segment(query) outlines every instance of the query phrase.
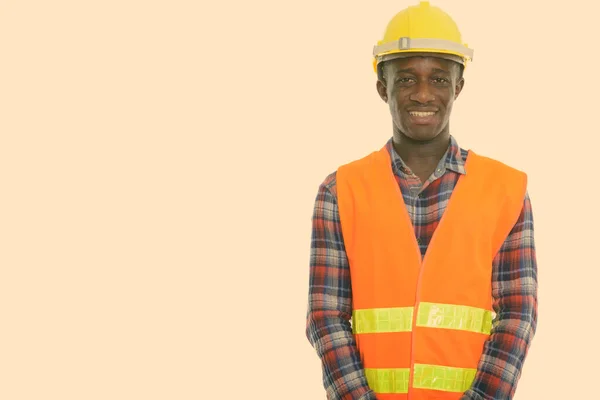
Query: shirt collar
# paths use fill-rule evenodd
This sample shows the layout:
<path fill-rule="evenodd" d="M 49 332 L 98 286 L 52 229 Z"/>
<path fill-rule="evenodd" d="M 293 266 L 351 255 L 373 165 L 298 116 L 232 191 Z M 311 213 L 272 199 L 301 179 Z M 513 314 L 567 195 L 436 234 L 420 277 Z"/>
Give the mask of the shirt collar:
<path fill-rule="evenodd" d="M 465 157 L 462 156 L 464 152 L 460 147 L 456 139 L 451 134 L 449 145 L 445 155 L 441 158 L 437 168 L 443 170 L 450 170 L 460 174 L 465 174 Z M 386 142 L 386 147 L 390 155 L 393 169 L 397 173 L 407 168 L 407 166 L 395 150 L 393 146 L 393 138 L 391 138 Z"/>

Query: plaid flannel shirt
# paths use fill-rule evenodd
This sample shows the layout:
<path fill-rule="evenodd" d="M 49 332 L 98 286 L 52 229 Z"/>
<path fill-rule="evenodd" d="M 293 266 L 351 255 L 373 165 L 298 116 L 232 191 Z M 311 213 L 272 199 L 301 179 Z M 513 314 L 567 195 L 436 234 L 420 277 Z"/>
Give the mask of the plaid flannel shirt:
<path fill-rule="evenodd" d="M 328 400 L 365 400 L 376 399 L 375 393 L 369 388 L 355 344 L 350 321 L 352 310 L 350 273 L 340 223 L 336 193 L 336 172 L 333 172 L 320 184 L 313 210 L 310 262 L 308 307 L 306 319 L 306 335 L 322 362 L 323 383 Z M 492 292 L 494 309 L 499 317 L 484 347 L 473 385 L 463 395 L 462 399 L 483 400 L 513 399 L 523 364 L 535 332 L 537 321 L 537 270 L 534 241 L 534 230 L 531 204 L 527 191 L 520 216 L 493 262 Z M 463 174 L 467 151 L 459 147 L 455 138 L 451 135 L 448 150 L 429 179 L 424 184 L 414 175 L 395 151 L 391 139 L 386 144 L 392 160 L 392 168 L 412 221 L 423 256 L 459 178 Z"/>

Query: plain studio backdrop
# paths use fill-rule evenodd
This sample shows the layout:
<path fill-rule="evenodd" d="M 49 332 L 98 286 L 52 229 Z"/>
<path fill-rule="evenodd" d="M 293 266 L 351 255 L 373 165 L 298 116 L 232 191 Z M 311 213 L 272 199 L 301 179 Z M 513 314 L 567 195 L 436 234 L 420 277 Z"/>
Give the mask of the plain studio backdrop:
<path fill-rule="evenodd" d="M 418 1 L 349 2 L 312 0 L 299 2 L 253 1 L 18 1 L 0 1 L 0 400 L 211 399 L 325 399 L 319 360 L 305 337 L 311 212 L 319 183 L 338 166 L 380 148 L 392 133 L 388 108 L 377 96 L 370 51 L 394 13 Z M 461 145 L 526 171 L 534 211 L 539 268 L 539 325 L 515 399 L 597 399 L 597 291 L 600 265 L 597 255 L 598 216 L 596 190 L 599 100 L 597 2 L 529 1 L 480 2 L 440 0 L 433 2 L 453 15 L 475 56 L 465 73 L 466 85 L 454 108 L 450 129 Z"/>

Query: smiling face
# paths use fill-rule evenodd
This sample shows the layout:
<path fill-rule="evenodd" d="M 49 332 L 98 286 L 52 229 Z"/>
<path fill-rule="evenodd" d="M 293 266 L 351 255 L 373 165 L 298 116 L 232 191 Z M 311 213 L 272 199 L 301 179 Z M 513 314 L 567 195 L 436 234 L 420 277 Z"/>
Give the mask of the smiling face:
<path fill-rule="evenodd" d="M 405 136 L 415 141 L 430 141 L 442 134 L 446 136 L 449 132 L 449 121 L 454 101 L 460 93 L 464 84 L 458 63 L 448 60 L 431 56 L 415 56 L 386 61 L 380 78 L 377 83 L 377 89 L 380 96 L 389 106 L 394 126 L 394 134 Z"/>

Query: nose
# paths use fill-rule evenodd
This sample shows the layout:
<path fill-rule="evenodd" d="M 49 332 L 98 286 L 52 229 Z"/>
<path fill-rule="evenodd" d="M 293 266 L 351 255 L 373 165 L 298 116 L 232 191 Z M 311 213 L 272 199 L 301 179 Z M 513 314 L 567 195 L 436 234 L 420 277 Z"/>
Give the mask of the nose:
<path fill-rule="evenodd" d="M 432 89 L 428 82 L 420 82 L 414 86 L 414 91 L 409 98 L 413 101 L 423 104 L 429 103 L 435 99 Z"/>

